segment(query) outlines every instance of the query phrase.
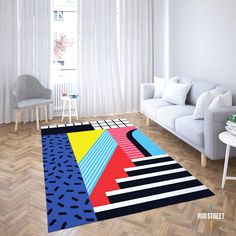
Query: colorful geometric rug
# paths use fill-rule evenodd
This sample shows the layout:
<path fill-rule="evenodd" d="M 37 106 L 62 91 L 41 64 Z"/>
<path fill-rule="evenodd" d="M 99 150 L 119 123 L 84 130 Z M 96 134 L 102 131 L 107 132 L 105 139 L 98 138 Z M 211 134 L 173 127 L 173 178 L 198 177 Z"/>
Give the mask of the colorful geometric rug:
<path fill-rule="evenodd" d="M 172 204 L 208 197 L 214 195 L 211 191 L 181 166 L 164 151 L 156 145 L 125 119 L 116 119 L 114 120 L 107 120 L 41 127 L 46 196 L 48 223 L 48 230 L 49 232 L 107 219 L 135 213 Z"/>

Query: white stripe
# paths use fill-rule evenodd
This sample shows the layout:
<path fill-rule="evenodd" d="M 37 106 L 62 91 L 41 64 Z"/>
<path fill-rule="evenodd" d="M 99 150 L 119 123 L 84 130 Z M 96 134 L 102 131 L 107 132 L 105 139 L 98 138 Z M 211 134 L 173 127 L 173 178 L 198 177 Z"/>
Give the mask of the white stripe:
<path fill-rule="evenodd" d="M 154 183 L 148 184 L 132 187 L 127 188 L 123 189 L 120 189 L 112 191 L 106 192 L 107 197 L 108 196 L 111 196 L 120 194 L 132 192 L 141 190 L 153 188 L 168 185 L 183 182 L 196 179 L 194 176 L 190 176 L 188 177 L 178 178 L 176 179 L 163 181 Z"/>
<path fill-rule="evenodd" d="M 139 170 L 144 169 L 146 169 L 156 167 L 162 166 L 169 165 L 177 163 L 174 159 L 173 161 L 170 161 L 159 163 L 145 165 L 134 167 L 126 168 L 124 169 L 126 172 Z"/>
<path fill-rule="evenodd" d="M 65 124 L 59 124 L 58 127 L 65 127 Z"/>
<path fill-rule="evenodd" d="M 41 126 L 41 129 L 48 129 L 50 127 L 46 126 Z"/>
<path fill-rule="evenodd" d="M 49 128 L 57 128 L 57 125 L 50 125 Z"/>
<path fill-rule="evenodd" d="M 73 124 L 76 126 L 80 125 L 82 124 L 77 122 Z"/>
<path fill-rule="evenodd" d="M 145 174 L 129 177 L 128 177 L 117 179 L 116 178 L 116 182 L 119 183 L 131 181 L 136 180 L 147 178 L 158 176 L 170 174 L 175 173 L 186 171 L 184 168 L 179 168 L 175 169 L 168 170 L 152 173 Z"/>
<path fill-rule="evenodd" d="M 89 124 L 89 122 L 82 122 L 83 125 L 85 125 Z"/>
<path fill-rule="evenodd" d="M 91 121 L 90 124 L 97 124 L 97 121 Z"/>
<path fill-rule="evenodd" d="M 132 159 L 132 162 L 135 162 L 142 161 L 155 159 L 167 157 L 171 157 L 167 154 L 163 154 L 161 155 L 152 156 L 148 157 L 144 157 L 140 158 Z"/>
<path fill-rule="evenodd" d="M 125 207 L 142 203 L 149 202 L 162 199 L 166 199 L 165 198 L 177 196 L 189 193 L 191 193 L 207 189 L 207 187 L 203 185 L 195 187 L 194 187 L 173 191 L 165 193 L 153 195 L 135 199 L 124 201 L 116 203 L 112 203 L 112 204 L 95 207 L 94 208 L 94 212 L 96 213 L 109 210 Z"/>

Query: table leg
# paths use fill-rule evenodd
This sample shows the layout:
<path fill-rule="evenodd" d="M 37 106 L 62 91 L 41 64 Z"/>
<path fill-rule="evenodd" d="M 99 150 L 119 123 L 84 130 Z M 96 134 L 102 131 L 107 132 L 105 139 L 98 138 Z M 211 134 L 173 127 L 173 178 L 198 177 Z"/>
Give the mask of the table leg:
<path fill-rule="evenodd" d="M 73 101 L 69 100 L 69 122 L 71 125 L 71 115 L 72 111 L 71 113 L 72 106 L 72 102 Z"/>
<path fill-rule="evenodd" d="M 39 107 L 34 108 L 36 109 L 36 122 L 37 130 L 39 130 Z"/>
<path fill-rule="evenodd" d="M 65 113 L 65 107 L 66 101 L 64 100 L 62 101 L 63 105 L 62 117 L 62 121 L 63 121 Z"/>
<path fill-rule="evenodd" d="M 222 187 L 223 189 L 225 184 L 227 173 L 228 165 L 229 157 L 230 149 L 230 145 L 227 145 L 226 148 L 225 158 L 224 167 L 223 175 L 222 180 Z"/>
<path fill-rule="evenodd" d="M 26 124 L 27 116 L 27 111 L 25 111 L 27 110 L 23 111 L 23 117 L 24 115 L 23 120 L 23 124 Z"/>
<path fill-rule="evenodd" d="M 74 100 L 75 112 L 77 120 L 78 122 L 78 117 L 77 104 L 76 100 Z"/>

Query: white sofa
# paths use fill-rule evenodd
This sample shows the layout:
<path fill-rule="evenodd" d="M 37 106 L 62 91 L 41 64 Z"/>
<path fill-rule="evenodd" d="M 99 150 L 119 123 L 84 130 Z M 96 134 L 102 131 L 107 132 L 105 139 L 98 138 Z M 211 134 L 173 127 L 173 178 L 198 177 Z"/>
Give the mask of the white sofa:
<path fill-rule="evenodd" d="M 192 117 L 195 107 L 197 99 L 203 92 L 219 87 L 219 85 L 203 81 L 184 78 L 181 78 L 179 83 L 187 83 L 191 82 L 192 86 L 187 96 L 186 105 L 174 105 L 164 101 L 159 98 L 153 98 L 154 94 L 154 84 L 152 83 L 141 85 L 140 98 L 140 110 L 147 118 L 147 124 L 149 124 L 149 119 L 154 121 L 196 149 L 201 153 L 201 165 L 206 166 L 207 157 L 212 160 L 223 159 L 225 151 L 225 145 L 219 141 L 218 136 L 220 132 L 225 131 L 225 124 L 229 115 L 236 113 L 236 95 L 233 95 L 233 106 L 228 108 L 221 108 L 207 109 L 204 120 L 194 120 Z M 236 150 L 232 150 L 231 156 L 236 156 Z"/>

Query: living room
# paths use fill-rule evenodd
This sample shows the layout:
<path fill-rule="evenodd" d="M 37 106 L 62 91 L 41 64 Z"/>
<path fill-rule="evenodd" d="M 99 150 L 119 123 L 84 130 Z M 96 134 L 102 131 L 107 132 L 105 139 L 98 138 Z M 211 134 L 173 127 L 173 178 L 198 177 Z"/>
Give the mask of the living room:
<path fill-rule="evenodd" d="M 236 26 L 236 0 L 100 0 L 0 0 L 0 113 L 0 236 L 27 235 L 177 235 L 236 235 L 236 147 Z"/>

